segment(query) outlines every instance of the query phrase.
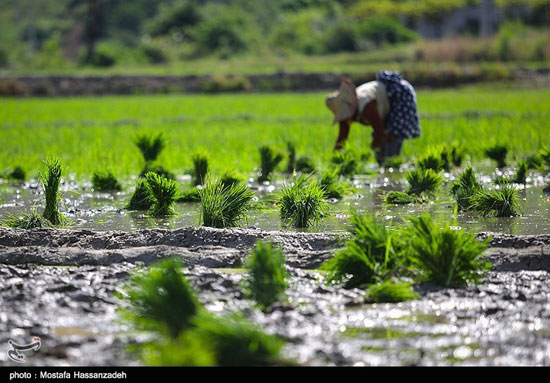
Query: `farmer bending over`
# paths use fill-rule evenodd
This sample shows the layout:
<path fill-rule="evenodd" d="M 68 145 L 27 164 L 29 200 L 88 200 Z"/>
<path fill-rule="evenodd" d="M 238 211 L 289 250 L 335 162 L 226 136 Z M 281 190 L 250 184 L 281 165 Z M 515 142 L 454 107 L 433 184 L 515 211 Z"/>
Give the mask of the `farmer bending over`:
<path fill-rule="evenodd" d="M 335 117 L 333 123 L 339 122 L 339 133 L 334 150 L 341 150 L 348 137 L 351 123 L 356 122 L 373 127 L 373 138 L 371 147 L 375 152 L 377 161 L 381 167 L 386 157 L 400 155 L 403 139 L 414 138 L 420 136 L 420 128 L 417 107 L 416 95 L 414 89 L 410 83 L 402 78 L 398 72 L 385 71 L 377 74 L 376 81 L 368 82 L 356 88 L 352 82 L 346 79 L 342 79 L 339 90 L 330 94 L 326 99 L 326 105 L 333 112 Z"/>

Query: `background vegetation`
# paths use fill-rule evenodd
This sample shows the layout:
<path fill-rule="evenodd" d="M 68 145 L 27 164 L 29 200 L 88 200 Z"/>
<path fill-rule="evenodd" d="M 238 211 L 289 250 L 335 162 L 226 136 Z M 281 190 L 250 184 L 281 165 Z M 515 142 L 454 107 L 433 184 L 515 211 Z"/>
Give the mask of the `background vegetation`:
<path fill-rule="evenodd" d="M 306 57 L 303 67 L 309 69 L 307 58 L 348 53 L 376 53 L 376 59 L 386 61 L 531 61 L 540 62 L 550 58 L 550 48 L 547 36 L 549 19 L 548 0 L 496 0 L 505 10 L 506 20 L 495 36 L 485 39 L 478 38 L 475 30 L 465 30 L 458 36 L 443 41 L 424 41 L 413 31 L 418 23 L 425 21 L 436 22 L 456 8 L 477 4 L 480 0 L 381 0 L 265 0 L 261 1 L 233 0 L 216 1 L 210 0 L 135 0 L 131 1 L 113 0 L 34 0 L 30 1 L 0 0 L 0 69 L 7 73 L 20 72 L 43 72 L 89 71 L 95 68 L 137 68 L 162 72 L 169 68 L 186 71 L 186 67 L 197 60 L 221 62 L 238 59 L 247 62 L 256 59 L 257 71 L 271 62 L 279 63 L 275 69 L 286 69 L 285 62 Z M 365 57 L 359 57 L 361 64 L 365 64 Z M 518 14 L 517 8 L 528 10 Z M 234 65 L 238 73 L 241 65 Z M 380 59 L 379 51 L 385 52 Z"/>

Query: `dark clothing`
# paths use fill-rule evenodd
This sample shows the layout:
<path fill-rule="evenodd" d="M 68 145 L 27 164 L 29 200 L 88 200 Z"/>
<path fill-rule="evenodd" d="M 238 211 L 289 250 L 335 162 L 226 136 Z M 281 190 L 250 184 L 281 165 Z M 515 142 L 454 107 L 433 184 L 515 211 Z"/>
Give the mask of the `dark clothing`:
<path fill-rule="evenodd" d="M 400 138 L 414 138 L 420 136 L 420 126 L 417 105 L 416 95 L 414 89 L 410 83 L 402 78 L 398 72 L 386 71 L 377 73 L 377 81 L 382 82 L 385 86 L 390 106 L 390 110 L 384 123 L 386 131 Z"/>
<path fill-rule="evenodd" d="M 379 166 L 383 165 L 386 158 L 400 155 L 401 147 L 402 149 L 403 138 L 398 138 L 393 141 L 386 142 L 385 144 L 376 150 L 375 149 L 375 154 L 377 162 L 378 162 Z"/>

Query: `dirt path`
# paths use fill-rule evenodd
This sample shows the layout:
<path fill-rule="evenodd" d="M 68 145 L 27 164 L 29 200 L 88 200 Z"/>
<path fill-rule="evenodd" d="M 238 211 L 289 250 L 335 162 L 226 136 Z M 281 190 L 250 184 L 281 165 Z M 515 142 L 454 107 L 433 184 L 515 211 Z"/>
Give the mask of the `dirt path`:
<path fill-rule="evenodd" d="M 259 230 L 241 229 L 223 230 L 191 227 L 174 230 L 145 230 L 133 232 L 97 232 L 78 230 L 24 230 L 0 229 L 0 345 L 0 365 L 13 364 L 7 358 L 7 340 L 12 339 L 24 343 L 34 336 L 41 336 L 43 346 L 37 353 L 27 355 L 26 364 L 69 365 L 124 365 L 138 363 L 124 351 L 126 345 L 142 341 L 116 320 L 119 303 L 114 296 L 136 266 L 151 264 L 165 257 L 179 255 L 187 267 L 186 273 L 206 307 L 223 313 L 239 310 L 268 331 L 290 339 L 284 353 L 304 364 L 383 364 L 431 364 L 550 365 L 550 236 L 520 236 L 494 235 L 486 255 L 494 267 L 482 284 L 461 289 L 441 289 L 426 285 L 417 286 L 423 299 L 399 304 L 364 305 L 363 292 L 325 285 L 321 274 L 312 271 L 342 245 L 345 234 L 267 232 Z M 238 269 L 257 239 L 271 239 L 284 247 L 291 280 L 288 292 L 291 308 L 280 307 L 267 314 L 254 309 L 253 303 L 244 296 L 242 286 L 243 274 Z"/>

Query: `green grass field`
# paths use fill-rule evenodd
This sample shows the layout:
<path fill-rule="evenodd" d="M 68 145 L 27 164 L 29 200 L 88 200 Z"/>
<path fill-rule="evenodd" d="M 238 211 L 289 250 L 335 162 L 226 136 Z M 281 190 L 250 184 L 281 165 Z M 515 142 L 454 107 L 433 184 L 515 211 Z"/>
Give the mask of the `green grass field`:
<path fill-rule="evenodd" d="M 160 96 L 127 96 L 87 98 L 66 98 L 0 99 L 0 170 L 20 165 L 33 177 L 43 168 L 43 160 L 49 156 L 60 156 L 68 171 L 80 178 L 89 178 L 95 170 L 107 166 L 121 177 L 139 173 L 143 166 L 143 159 L 131 140 L 139 133 L 163 131 L 169 138 L 169 144 L 159 158 L 159 163 L 179 175 L 190 168 L 192 154 L 201 150 L 209 153 L 212 168 L 219 173 L 230 169 L 247 175 L 259 166 L 258 146 L 268 144 L 285 150 L 287 140 L 295 142 L 298 154 L 310 156 L 320 167 L 327 166 L 339 128 L 331 125 L 331 114 L 324 104 L 325 93 L 279 94 L 166 95 Z M 520 159 L 542 147 L 550 145 L 550 103 L 550 90 L 515 90 L 503 88 L 471 87 L 462 89 L 417 92 L 421 116 L 422 137 L 405 143 L 402 155 L 410 158 L 421 154 L 424 149 L 432 145 L 455 142 L 462 144 L 474 160 L 481 158 L 483 148 L 496 142 L 509 145 L 511 159 Z M 349 145 L 366 152 L 370 146 L 371 127 L 354 124 L 351 131 Z"/>

